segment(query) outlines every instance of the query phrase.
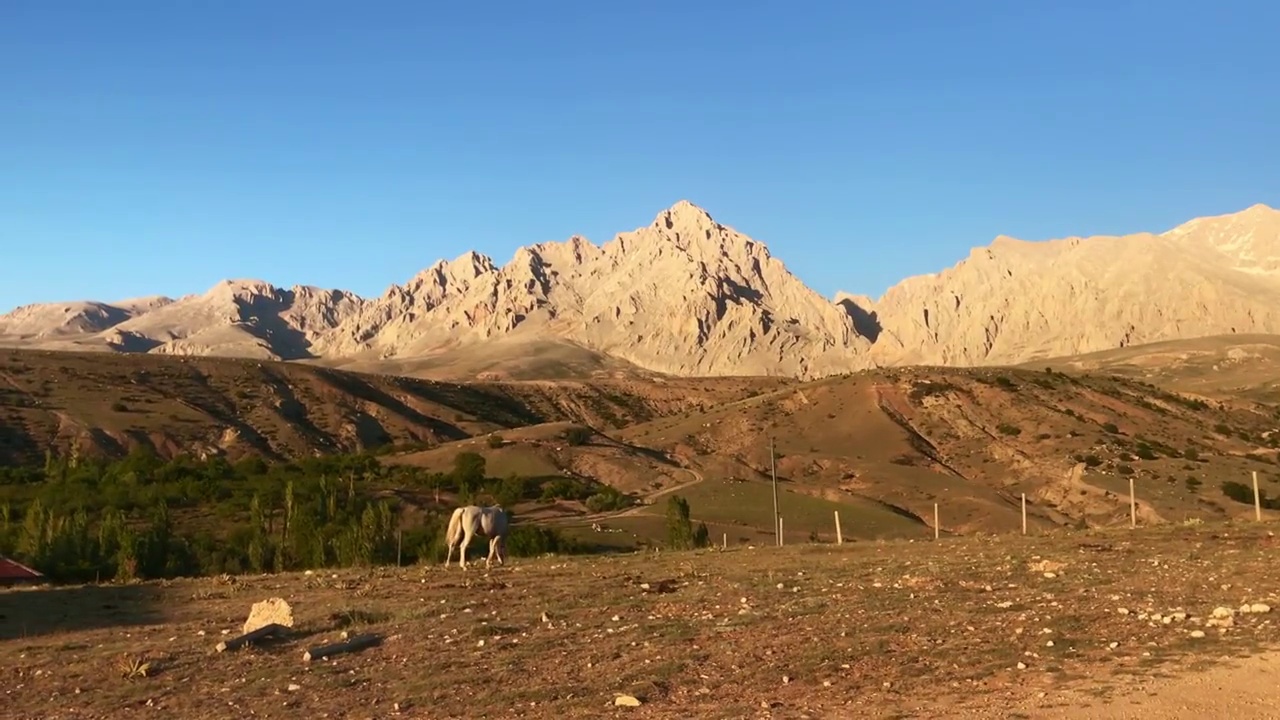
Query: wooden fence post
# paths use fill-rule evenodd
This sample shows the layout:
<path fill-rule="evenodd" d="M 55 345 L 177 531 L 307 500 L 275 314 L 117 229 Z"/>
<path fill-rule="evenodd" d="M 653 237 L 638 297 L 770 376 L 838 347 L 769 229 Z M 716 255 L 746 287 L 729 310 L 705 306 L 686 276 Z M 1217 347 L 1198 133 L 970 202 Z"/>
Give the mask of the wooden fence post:
<path fill-rule="evenodd" d="M 1258 474 L 1256 470 L 1252 472 L 1252 480 L 1255 509 L 1255 520 L 1260 522 L 1262 519 L 1261 495 L 1260 494 L 1258 480 Z"/>
<path fill-rule="evenodd" d="M 842 544 L 843 542 L 841 529 L 840 522 L 839 511 L 835 509 L 834 513 L 835 519 L 835 524 L 837 540 L 837 544 Z"/>
<path fill-rule="evenodd" d="M 778 543 L 780 547 L 784 545 L 783 524 L 783 519 L 781 515 L 779 515 L 778 520 Z"/>
<path fill-rule="evenodd" d="M 1025 537 L 1027 533 L 1027 525 L 1026 502 L 1026 494 L 1022 492 L 1021 499 L 1021 523 L 1022 533 Z"/>
<path fill-rule="evenodd" d="M 1130 508 L 1131 510 L 1131 528 L 1136 528 L 1136 506 L 1135 483 L 1134 478 L 1130 475 L 1129 480 Z"/>
<path fill-rule="evenodd" d="M 939 510 L 938 503 L 934 503 L 934 537 L 937 541 L 940 537 Z"/>

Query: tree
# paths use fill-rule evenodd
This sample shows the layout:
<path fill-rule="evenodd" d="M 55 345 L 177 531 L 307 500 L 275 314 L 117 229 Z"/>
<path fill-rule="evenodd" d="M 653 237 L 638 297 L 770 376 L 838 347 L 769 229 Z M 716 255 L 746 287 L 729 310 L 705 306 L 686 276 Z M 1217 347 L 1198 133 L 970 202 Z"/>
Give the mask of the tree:
<path fill-rule="evenodd" d="M 474 452 L 462 452 L 455 457 L 452 474 L 452 478 L 462 495 L 468 495 L 473 488 L 483 483 L 486 476 L 486 462 L 483 456 Z"/>
<path fill-rule="evenodd" d="M 525 492 L 525 484 L 522 478 L 513 473 L 501 482 L 494 494 L 498 504 L 507 507 L 513 506 L 523 499 Z"/>
<path fill-rule="evenodd" d="M 666 514 L 667 544 L 670 549 L 685 550 L 694 547 L 694 533 L 690 519 L 690 511 L 688 503 L 685 499 L 677 495 L 673 495 L 668 499 Z"/>
<path fill-rule="evenodd" d="M 562 438 L 571 446 L 578 446 L 583 445 L 590 441 L 593 434 L 589 428 L 583 426 L 575 425 L 566 429 L 563 433 Z"/>
<path fill-rule="evenodd" d="M 461 452 L 454 458 L 453 473 L 454 479 L 475 482 L 483 481 L 486 475 L 486 459 L 478 453 L 472 452 Z"/>
<path fill-rule="evenodd" d="M 267 552 L 265 532 L 265 521 L 258 495 L 254 494 L 250 504 L 250 530 L 248 550 L 250 571 L 261 573 L 267 568 Z"/>

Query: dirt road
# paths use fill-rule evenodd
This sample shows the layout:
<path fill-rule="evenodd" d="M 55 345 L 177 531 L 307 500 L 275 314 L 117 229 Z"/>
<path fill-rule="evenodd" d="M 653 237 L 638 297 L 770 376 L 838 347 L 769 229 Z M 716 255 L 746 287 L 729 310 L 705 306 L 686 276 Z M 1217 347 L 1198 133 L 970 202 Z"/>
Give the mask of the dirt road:
<path fill-rule="evenodd" d="M 1220 718 L 1234 720 L 1280 719 L 1280 697 L 1277 693 L 1277 683 L 1280 679 L 1280 651 L 1272 651 L 1251 657 L 1232 661 L 1204 670 L 1187 669 L 1170 678 L 1143 680 L 1127 678 L 1123 682 L 1139 682 L 1140 686 L 1104 702 L 1082 690 L 1058 697 L 1055 709 L 1027 710 L 1027 716 L 1034 718 L 1069 720 L 1204 720 Z"/>
<path fill-rule="evenodd" d="M 634 506 L 623 511 L 609 516 L 611 519 L 632 516 L 645 513 L 645 511 L 651 508 L 655 500 L 661 497 L 681 490 L 702 482 L 705 478 L 699 471 L 686 467 L 680 469 L 692 475 L 692 480 L 671 486 L 643 496 L 644 504 Z"/>

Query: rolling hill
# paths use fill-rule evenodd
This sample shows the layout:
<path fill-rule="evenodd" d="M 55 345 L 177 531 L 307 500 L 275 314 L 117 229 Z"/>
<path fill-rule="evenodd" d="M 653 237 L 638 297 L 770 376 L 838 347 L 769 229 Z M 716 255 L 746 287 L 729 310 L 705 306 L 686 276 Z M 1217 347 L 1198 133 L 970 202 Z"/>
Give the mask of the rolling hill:
<path fill-rule="evenodd" d="M 1222 399 L 1242 398 L 1275 404 L 1280 403 L 1280 335 L 1233 334 L 1154 343 L 1102 351 L 1025 364 L 1029 368 L 1051 367 L 1060 370 L 1113 374 L 1153 383 L 1173 390 Z"/>
<path fill-rule="evenodd" d="M 666 379 L 641 386 L 631 381 L 569 382 L 453 383 L 348 372 L 304 364 L 224 358 L 7 350 L 0 352 L 0 463 L 34 462 L 49 450 L 58 455 L 119 456 L 138 446 L 152 447 L 164 458 L 176 455 L 287 458 L 405 446 L 428 446 L 503 429 L 556 421 L 575 421 L 606 429 L 666 414 L 703 408 L 783 384 L 785 380 L 741 378 L 711 384 L 697 379 Z"/>
<path fill-rule="evenodd" d="M 620 543 L 661 537 L 664 497 L 678 490 L 713 533 L 753 542 L 772 532 L 769 445 L 774 440 L 786 532 L 792 540 L 832 536 L 832 511 L 840 510 L 848 537 L 913 536 L 930 526 L 936 502 L 945 532 L 1010 531 L 1018 526 L 1020 496 L 1026 493 L 1033 527 L 1126 524 L 1128 481 L 1134 479 L 1144 523 L 1237 516 L 1252 509 L 1223 494 L 1223 481 L 1248 482 L 1254 470 L 1271 493 L 1280 479 L 1278 422 L 1274 406 L 1243 399 L 1224 401 L 1179 394 L 1139 380 L 1075 371 L 925 367 L 871 370 L 802 383 L 781 378 L 712 378 L 454 383 L 345 372 L 306 364 L 232 359 L 12 351 L 0 352 L 0 452 L 6 462 L 39 462 L 47 449 L 58 455 L 122 454 L 134 446 L 154 447 L 161 456 L 192 455 L 286 459 L 342 451 L 376 451 L 384 463 L 444 471 L 460 452 L 477 452 L 489 462 L 489 474 L 576 478 L 611 486 L 642 500 L 640 506 L 617 513 L 592 513 L 579 502 L 520 511 L 532 519 L 560 518 L 584 530 L 593 521 L 621 531 Z M 568 443 L 563 430 L 570 424 L 591 428 L 588 442 Z M 1085 360 L 1054 361 L 1066 367 Z"/>

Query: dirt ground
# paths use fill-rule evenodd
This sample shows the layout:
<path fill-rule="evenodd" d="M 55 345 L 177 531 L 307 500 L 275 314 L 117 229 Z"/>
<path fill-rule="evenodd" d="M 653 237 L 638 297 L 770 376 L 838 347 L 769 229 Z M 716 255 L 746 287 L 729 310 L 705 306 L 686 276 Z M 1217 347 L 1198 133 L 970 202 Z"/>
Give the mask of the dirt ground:
<path fill-rule="evenodd" d="M 631 555 L 517 560 L 495 569 L 430 566 L 114 585 L 0 591 L 0 662 L 5 718 L 384 718 L 630 717 L 637 718 L 1254 718 L 1277 717 L 1268 694 L 1280 664 L 1280 569 L 1269 559 L 1275 543 L 1266 523 L 1067 533 L 1039 537 L 995 536 Z M 215 644 L 238 633 L 252 603 L 277 595 L 292 603 L 297 623 L 288 638 L 217 654 Z M 342 631 L 377 634 L 380 645 L 306 664 L 304 650 L 337 640 Z M 615 707 L 617 695 L 635 697 L 639 707 Z"/>
<path fill-rule="evenodd" d="M 1280 718 L 1280 706 L 1277 702 L 1276 685 L 1280 678 L 1280 652 L 1272 651 L 1242 659 L 1234 659 L 1204 670 L 1187 670 L 1172 678 L 1139 683 L 1101 707 L 1088 706 L 1063 712 L 1043 713 L 1030 713 L 1029 717 L 1058 718 L 1065 720 L 1146 720 L 1152 718 L 1167 720 L 1202 720 L 1208 718 L 1253 719 Z"/>

